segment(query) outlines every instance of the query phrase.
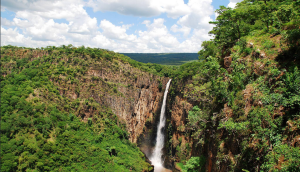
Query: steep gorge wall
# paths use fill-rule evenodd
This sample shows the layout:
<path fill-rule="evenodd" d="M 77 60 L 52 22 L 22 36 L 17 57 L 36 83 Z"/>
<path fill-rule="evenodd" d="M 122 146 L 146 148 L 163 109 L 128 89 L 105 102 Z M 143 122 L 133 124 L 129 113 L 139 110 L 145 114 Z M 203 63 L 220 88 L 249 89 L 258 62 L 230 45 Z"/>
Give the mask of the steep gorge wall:
<path fill-rule="evenodd" d="M 165 166 L 170 169 L 174 171 L 181 171 L 179 167 L 175 164 L 179 162 L 184 163 L 188 160 L 193 156 L 199 157 L 202 156 L 206 158 L 205 165 L 205 170 L 211 172 L 215 172 L 220 170 L 225 172 L 229 170 L 230 163 L 230 159 L 233 155 L 237 153 L 238 146 L 233 136 L 232 135 L 227 143 L 220 143 L 219 140 L 229 136 L 228 133 L 221 129 L 221 130 L 216 127 L 218 125 L 208 125 L 205 129 L 204 139 L 204 143 L 200 144 L 198 139 L 194 138 L 193 134 L 195 131 L 190 128 L 188 124 L 188 115 L 194 106 L 199 106 L 199 100 L 183 94 L 189 91 L 187 86 L 192 82 L 192 78 L 185 81 L 186 82 L 179 83 L 175 86 L 174 86 L 177 93 L 172 97 L 167 98 L 169 103 L 167 109 L 168 122 L 166 130 L 165 151 L 166 157 Z M 217 164 L 218 154 L 220 148 L 228 151 L 223 153 L 228 157 L 229 161 Z M 225 105 L 222 111 L 226 114 L 231 112 L 230 108 Z M 216 165 L 220 166 L 219 170 Z"/>
<path fill-rule="evenodd" d="M 169 121 L 167 129 L 166 150 L 167 160 L 166 165 L 176 171 L 176 166 L 174 162 L 180 162 L 184 163 L 192 156 L 202 156 L 204 164 L 199 171 L 204 170 L 210 172 L 242 171 L 244 169 L 251 171 L 259 171 L 267 168 L 265 164 L 272 163 L 272 169 L 279 169 L 283 168 L 284 161 L 287 164 L 294 161 L 298 165 L 298 159 L 296 154 L 287 156 L 283 156 L 281 152 L 278 153 L 278 145 L 285 145 L 287 150 L 299 151 L 299 127 L 297 128 L 295 124 L 300 120 L 296 115 L 299 111 L 299 105 L 295 104 L 291 105 L 287 105 L 277 100 L 274 100 L 273 95 L 282 95 L 288 97 L 293 97 L 280 90 L 281 89 L 278 83 L 284 83 L 287 89 L 292 84 L 286 81 L 289 76 L 295 76 L 295 82 L 299 83 L 299 74 L 295 68 L 294 74 L 288 73 L 286 69 L 280 68 L 278 62 L 274 61 L 273 57 L 262 56 L 257 56 L 255 50 L 250 54 L 233 59 L 229 56 L 224 58 L 224 68 L 228 71 L 228 75 L 235 76 L 242 73 L 246 75 L 253 76 L 252 81 L 246 77 L 243 87 L 239 88 L 231 99 L 231 101 L 218 102 L 214 99 L 207 103 L 208 116 L 206 120 L 204 115 L 205 125 L 200 130 L 203 143 L 197 144 L 199 140 L 193 138 L 194 131 L 188 126 L 188 114 L 193 106 L 201 104 L 201 94 L 194 94 L 192 89 L 188 95 L 190 78 L 183 84 L 178 84 L 176 88 L 177 94 L 169 98 L 168 113 L 168 117 Z M 239 66 L 246 66 L 244 70 L 232 72 L 232 68 Z M 234 81 L 225 76 L 223 81 L 233 85 Z M 276 132 L 271 126 L 271 124 L 279 128 L 281 129 Z M 294 88 L 295 98 L 300 94 Z M 272 69 L 278 71 L 276 75 L 272 73 Z M 264 134 L 273 130 L 270 135 Z M 275 135 L 278 140 L 274 141 Z M 271 92 L 266 92 L 263 88 Z"/>
<path fill-rule="evenodd" d="M 199 156 L 199 151 L 195 140 L 191 136 L 191 132 L 187 126 L 188 120 L 188 113 L 194 106 L 200 103 L 187 98 L 181 93 L 186 89 L 185 86 L 190 81 L 185 81 L 187 82 L 181 83 L 173 86 L 176 90 L 177 94 L 169 97 L 168 100 L 169 103 L 167 107 L 167 117 L 168 119 L 166 132 L 167 136 L 166 143 L 166 155 L 167 153 L 165 164 L 166 166 L 174 171 L 177 171 L 174 162 L 180 162 L 184 161 L 188 159 L 192 156 Z"/>
<path fill-rule="evenodd" d="M 195 141 L 191 135 L 191 131 L 187 127 L 188 117 L 188 113 L 194 106 L 199 104 L 199 102 L 190 100 L 184 97 L 181 90 L 187 89 L 183 86 L 188 83 L 171 83 L 171 87 L 168 94 L 166 112 L 166 125 L 164 129 L 165 135 L 165 144 L 163 156 L 164 162 L 164 166 L 169 169 L 176 171 L 174 162 L 181 162 L 187 160 L 192 156 L 199 156 L 200 151 L 196 141 Z M 139 136 L 138 140 L 138 144 L 141 149 L 146 155 L 147 157 L 151 156 L 151 152 L 155 145 L 155 140 L 157 131 L 157 127 L 159 119 L 159 111 L 152 119 L 147 121 L 143 133 Z M 176 94 L 172 94 L 172 89 L 176 89 Z"/>
<path fill-rule="evenodd" d="M 95 64 L 89 68 L 84 76 L 80 80 L 80 84 L 78 85 L 69 83 L 69 82 L 64 83 L 56 81 L 55 83 L 61 88 L 60 93 L 72 99 L 85 99 L 92 98 L 97 102 L 111 108 L 112 112 L 118 116 L 120 120 L 124 122 L 130 135 L 129 136 L 129 140 L 135 144 L 137 141 L 137 137 L 142 133 L 147 119 L 152 118 L 154 113 L 159 110 L 163 94 L 162 90 L 159 88 L 159 84 L 166 85 L 168 79 L 157 76 L 140 70 L 120 61 L 114 60 L 113 62 L 105 61 L 104 62 Z M 92 118 L 94 112 L 92 108 L 84 108 L 80 114 L 83 120 L 87 122 L 88 118 Z"/>

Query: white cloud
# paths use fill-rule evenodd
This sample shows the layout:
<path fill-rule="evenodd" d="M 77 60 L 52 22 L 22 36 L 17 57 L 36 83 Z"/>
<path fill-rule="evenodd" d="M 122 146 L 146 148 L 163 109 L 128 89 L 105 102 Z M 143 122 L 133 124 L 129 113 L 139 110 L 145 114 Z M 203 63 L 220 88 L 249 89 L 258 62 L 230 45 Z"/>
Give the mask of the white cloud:
<path fill-rule="evenodd" d="M 1 26 L 1 45 L 11 45 L 29 47 L 45 47 L 51 45 L 53 45 L 58 46 L 62 44 L 57 43 L 59 42 L 47 41 L 40 41 L 32 40 L 32 38 L 24 36 L 22 33 L 21 35 L 17 29 L 18 28 L 12 29 L 13 28 L 6 29 Z"/>
<path fill-rule="evenodd" d="M 179 49 L 183 49 L 187 52 L 198 52 L 201 48 L 201 43 L 205 40 L 209 40 L 213 38 L 211 37 L 207 34 L 207 30 L 205 29 L 194 29 L 192 35 L 193 36 L 188 39 L 187 39 L 180 44 L 178 48 Z"/>
<path fill-rule="evenodd" d="M 4 7 L 1 5 L 1 12 L 5 12 L 6 11 Z"/>
<path fill-rule="evenodd" d="M 12 22 L 11 21 L 11 25 L 16 26 L 18 26 L 20 28 L 27 28 L 32 26 L 35 25 L 27 20 L 23 20 L 18 18 L 14 18 Z"/>
<path fill-rule="evenodd" d="M 108 39 L 104 36 L 100 34 L 97 34 L 96 36 L 92 38 L 92 43 L 93 41 L 94 45 L 96 45 L 102 48 L 111 48 L 111 44 L 114 42 Z"/>
<path fill-rule="evenodd" d="M 208 23 L 213 20 L 209 17 L 213 14 L 214 14 L 212 5 L 211 4 L 212 0 L 204 0 L 200 1 L 196 0 L 189 0 L 188 4 L 187 4 L 190 9 L 190 13 L 187 14 L 179 18 L 178 22 L 177 20 L 177 25 L 173 25 L 171 28 L 171 31 L 176 32 L 183 32 L 184 35 L 188 35 L 192 29 L 192 31 L 191 36 L 185 40 L 179 45 L 179 49 L 185 50 L 187 52 L 198 52 L 201 48 L 201 44 L 204 40 L 208 40 L 212 38 L 208 35 L 208 33 L 213 27 L 214 26 Z"/>
<path fill-rule="evenodd" d="M 215 19 L 218 19 L 216 18 L 220 15 L 219 14 L 215 12 Z"/>
<path fill-rule="evenodd" d="M 190 13 L 191 11 L 187 4 L 185 4 L 183 0 L 151 0 L 150 2 L 150 6 L 155 8 L 156 9 L 157 9 L 162 13 L 166 12 L 168 17 L 175 19 L 183 15 Z"/>
<path fill-rule="evenodd" d="M 72 44 L 75 46 L 79 46 L 83 45 L 93 47 L 98 47 L 113 50 L 119 52 L 194 52 L 200 51 L 201 42 L 210 39 L 208 32 L 213 26 L 207 23 L 212 20 L 209 16 L 214 13 L 211 4 L 211 0 L 204 0 L 200 1 L 194 0 L 189 0 L 188 4 L 184 4 L 184 0 L 143 0 L 145 1 L 131 0 L 124 1 L 118 0 L 91 0 L 86 3 L 82 0 L 66 0 L 62 1 L 42 0 L 18 0 L 14 1 L 8 0 L 2 0 L 1 10 L 7 9 L 16 13 L 15 17 L 12 21 L 1 17 L 1 44 L 5 45 L 9 44 L 30 47 L 39 47 L 52 45 L 58 46 Z M 177 19 L 177 23 L 168 29 L 165 23 L 166 19 L 158 18 L 151 20 L 145 20 L 141 23 L 146 26 L 146 30 L 137 29 L 135 34 L 128 34 L 128 30 L 137 25 L 131 24 L 125 24 L 122 22 L 113 23 L 107 19 L 98 20 L 89 16 L 85 9 L 85 5 L 93 6 L 94 10 L 107 11 L 112 11 L 127 15 L 142 16 L 155 16 L 166 13 L 169 18 Z M 181 42 L 177 41 L 181 34 L 186 38 Z M 58 22 L 59 19 L 63 19 L 63 22 Z M 176 36 L 172 34 L 177 32 Z"/>
<path fill-rule="evenodd" d="M 31 11 L 37 13 L 38 13 L 44 17 L 53 18 L 61 18 L 72 17 L 74 7 L 79 6 L 83 6 L 84 2 L 80 0 L 63 0 L 65 1 L 54 0 L 56 1 L 50 0 L 1 0 L 1 5 L 2 7 L 14 12 L 23 11 Z M 64 9 L 69 9 L 70 10 L 66 10 Z M 80 10 L 78 7 L 77 10 L 79 9 Z"/>
<path fill-rule="evenodd" d="M 124 15 L 143 16 L 145 17 L 156 16 L 160 14 L 160 11 L 156 7 L 150 6 L 150 1 L 148 0 L 143 1 L 137 0 L 125 0 L 127 1 L 119 0 L 91 0 L 88 2 L 88 6 L 92 7 L 95 11 L 112 11 L 117 12 Z"/>
<path fill-rule="evenodd" d="M 13 29 L 12 28 L 6 29 L 1 26 L 1 44 L 4 45 L 12 44 L 15 45 L 23 46 L 22 42 L 23 43 L 24 43 L 28 41 L 30 41 L 31 40 L 27 38 L 27 41 L 24 35 L 23 35 L 18 32 L 17 28 Z"/>
<path fill-rule="evenodd" d="M 146 52 L 150 53 L 159 52 L 171 52 L 177 50 L 177 47 L 179 44 L 178 40 L 174 36 L 170 34 L 167 28 L 164 24 L 164 19 L 159 18 L 152 21 L 146 20 L 142 22 L 148 29 L 144 31 L 138 31 L 138 35 L 129 35 L 125 32 L 130 26 L 123 25 L 119 26 L 113 25 L 110 21 L 106 20 L 102 20 L 99 26 L 103 31 L 102 33 L 98 32 L 96 36 L 93 37 L 91 42 L 92 46 L 94 46 L 113 50 L 117 52 Z"/>
<path fill-rule="evenodd" d="M 12 26 L 13 25 L 11 21 L 6 19 L 7 18 L 2 18 L 1 16 L 1 25 L 6 26 Z"/>
<path fill-rule="evenodd" d="M 134 35 L 128 35 L 127 36 L 126 31 L 131 25 L 127 25 L 117 26 L 113 25 L 110 21 L 103 19 L 105 20 L 102 20 L 99 27 L 103 30 L 103 35 L 107 37 L 107 38 L 114 39 L 125 39 L 129 41 L 136 39 L 136 36 Z"/>
<path fill-rule="evenodd" d="M 184 26 L 193 28 L 197 29 L 206 28 L 204 29 L 209 29 L 211 28 L 208 22 L 213 20 L 209 16 L 213 14 L 213 8 L 211 4 L 212 0 L 204 0 L 200 1 L 196 0 L 189 0 L 188 5 L 191 10 L 191 12 L 190 13 L 183 16 L 178 20 L 177 24 Z"/>
<path fill-rule="evenodd" d="M 74 22 L 70 22 L 70 28 L 69 32 L 85 34 L 92 34 L 96 32 L 97 28 L 97 19 L 95 18 L 86 17 L 82 17 L 82 20 L 78 19 L 74 20 Z"/>
<path fill-rule="evenodd" d="M 97 19 L 89 16 L 83 7 L 84 3 L 80 0 L 76 0 L 75 2 L 70 0 L 60 1 L 37 0 L 33 1 L 24 0 L 20 0 L 12 2 L 10 1 L 4 0 L 5 9 L 6 8 L 17 13 L 12 21 L 8 22 L 5 19 L 5 25 L 15 26 L 22 30 L 24 36 L 29 39 L 39 41 L 50 41 L 52 45 L 57 45 L 68 44 L 71 42 L 75 44 L 87 44 L 83 42 L 88 40 L 87 38 L 91 35 L 96 33 L 98 28 L 97 25 Z M 54 21 L 56 19 L 65 19 L 68 23 L 58 23 Z M 34 42 L 30 42 L 34 44 L 30 45 L 28 41 L 28 46 L 33 46 L 39 45 Z M 85 35 L 80 37 L 80 34 Z M 22 8 L 27 7 L 29 8 Z"/>
<path fill-rule="evenodd" d="M 88 6 L 92 7 L 95 11 L 112 11 L 117 12 L 124 15 L 141 16 L 146 17 L 157 16 L 165 12 L 167 13 L 168 17 L 175 18 L 177 18 L 190 12 L 190 10 L 186 3 L 185 5 L 183 0 L 125 0 L 127 1 L 121 0 L 91 0 L 88 2 Z"/>
<path fill-rule="evenodd" d="M 152 23 L 150 21 L 146 20 L 142 23 L 146 25 L 147 29 L 146 31 L 139 31 L 139 35 L 138 39 L 139 45 L 145 52 L 170 52 L 173 46 L 173 48 L 180 43 L 178 41 L 174 36 L 170 34 L 167 28 L 163 23 L 164 23 L 164 19 L 160 18 L 157 19 L 154 19 Z M 146 46 L 142 46 L 142 44 L 146 44 Z"/>
<path fill-rule="evenodd" d="M 191 28 L 184 26 L 183 25 L 180 29 L 178 26 L 179 25 L 174 24 L 170 29 L 171 31 L 176 33 L 177 32 L 183 32 L 183 34 L 185 37 L 188 36 L 191 30 Z"/>
<path fill-rule="evenodd" d="M 91 32 L 95 32 L 97 29 L 97 19 L 89 17 L 89 16 L 83 7 L 85 3 L 81 0 L 66 0 L 62 1 L 42 0 L 18 0 L 14 1 L 8 0 L 4 0 L 1 2 L 3 7 L 16 12 L 15 20 L 19 20 L 19 22 L 25 22 L 20 19 L 26 20 L 31 23 L 37 23 L 37 19 L 41 24 L 41 20 L 60 19 L 65 19 L 70 23 L 70 27 L 69 31 L 72 32 L 86 34 Z"/>
<path fill-rule="evenodd" d="M 237 3 L 243 1 L 241 0 L 230 0 L 229 5 L 228 3 L 227 7 L 234 8 L 235 8 L 235 7 Z"/>

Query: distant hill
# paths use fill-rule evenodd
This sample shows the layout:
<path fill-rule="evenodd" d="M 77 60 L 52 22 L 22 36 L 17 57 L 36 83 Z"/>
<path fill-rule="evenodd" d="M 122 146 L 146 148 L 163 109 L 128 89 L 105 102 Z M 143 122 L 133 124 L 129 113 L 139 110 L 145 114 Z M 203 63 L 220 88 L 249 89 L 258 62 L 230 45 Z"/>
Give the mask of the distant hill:
<path fill-rule="evenodd" d="M 154 63 L 166 65 L 180 65 L 185 63 L 189 61 L 198 60 L 198 54 L 196 53 L 121 53 L 119 54 L 123 54 L 137 61 L 145 63 Z"/>

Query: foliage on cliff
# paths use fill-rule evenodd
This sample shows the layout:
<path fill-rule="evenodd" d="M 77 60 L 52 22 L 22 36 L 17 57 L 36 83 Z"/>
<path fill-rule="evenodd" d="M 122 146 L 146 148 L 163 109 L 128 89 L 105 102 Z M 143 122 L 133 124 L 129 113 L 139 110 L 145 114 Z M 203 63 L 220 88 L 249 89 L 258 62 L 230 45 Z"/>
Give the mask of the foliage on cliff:
<path fill-rule="evenodd" d="M 111 109 L 88 96 L 78 96 L 88 94 L 80 91 L 79 82 L 85 84 L 83 79 L 91 81 L 89 87 L 91 93 L 96 84 L 92 82 L 101 80 L 101 78 L 86 78 L 86 73 L 91 66 L 96 67 L 103 63 L 112 66 L 111 70 L 117 70 L 117 64 L 129 61 L 124 56 L 105 50 L 81 47 L 77 48 L 71 46 L 49 47 L 37 49 L 9 46 L 1 46 L 1 160 L 1 171 L 100 171 L 149 171 L 152 167 L 145 161 L 145 157 L 134 144 L 130 143 L 124 122 L 120 121 L 112 112 Z M 101 88 L 111 94 L 119 94 L 114 85 L 103 80 Z M 76 95 L 66 95 L 62 93 L 72 89 Z M 83 119 L 86 113 L 92 113 L 88 119 Z"/>
<path fill-rule="evenodd" d="M 194 144 L 201 146 L 200 153 L 206 157 L 206 165 L 195 165 L 195 158 L 188 161 L 185 167 L 188 172 L 197 169 L 206 169 L 216 171 L 300 171 L 300 74 L 299 70 L 300 64 L 300 1 L 272 0 L 267 1 L 253 0 L 244 0 L 233 9 L 222 6 L 216 11 L 219 15 L 215 22 L 210 22 L 216 26 L 209 32 L 214 35 L 214 39 L 202 43 L 202 49 L 199 53 L 200 62 L 183 64 L 175 75 L 173 83 L 186 84 L 183 88 L 176 88 L 191 102 L 201 102 L 189 112 L 187 128 L 192 131 L 191 136 L 197 140 Z"/>

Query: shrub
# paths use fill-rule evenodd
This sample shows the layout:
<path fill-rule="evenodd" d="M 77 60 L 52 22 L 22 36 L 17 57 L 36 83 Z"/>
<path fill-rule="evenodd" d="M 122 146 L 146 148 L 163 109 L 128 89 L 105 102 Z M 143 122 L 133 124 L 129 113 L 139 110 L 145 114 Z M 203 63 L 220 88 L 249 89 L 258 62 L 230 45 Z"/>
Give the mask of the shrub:
<path fill-rule="evenodd" d="M 270 40 L 267 40 L 262 44 L 264 48 L 269 49 L 275 47 L 275 43 Z"/>
<path fill-rule="evenodd" d="M 91 127 L 92 123 L 92 118 L 88 118 L 88 123 Z"/>
<path fill-rule="evenodd" d="M 245 48 L 243 52 L 247 54 L 245 55 L 248 55 L 252 53 L 252 48 L 246 47 L 248 48 Z"/>
<path fill-rule="evenodd" d="M 117 87 L 113 87 L 113 90 L 116 94 L 118 90 Z"/>
<path fill-rule="evenodd" d="M 158 87 L 161 92 L 162 88 L 162 83 L 160 82 L 158 86 Z"/>
<path fill-rule="evenodd" d="M 200 168 L 202 172 L 203 171 L 205 171 L 204 167 L 205 168 L 206 159 L 203 155 L 199 157 L 192 157 L 188 160 L 186 164 L 182 170 L 184 172 L 195 172 L 199 171 Z"/>

